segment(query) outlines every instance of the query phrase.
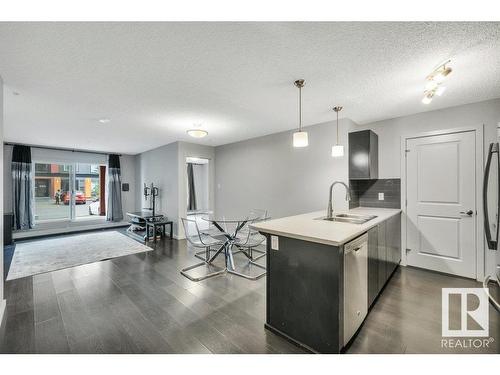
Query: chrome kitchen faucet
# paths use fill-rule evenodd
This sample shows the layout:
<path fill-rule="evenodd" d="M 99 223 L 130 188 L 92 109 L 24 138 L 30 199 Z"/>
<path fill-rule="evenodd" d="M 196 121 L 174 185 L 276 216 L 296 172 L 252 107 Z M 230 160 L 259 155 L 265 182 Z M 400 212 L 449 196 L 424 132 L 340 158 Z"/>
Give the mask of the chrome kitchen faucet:
<path fill-rule="evenodd" d="M 335 182 L 331 184 L 329 191 L 329 198 L 327 210 L 327 214 L 326 219 L 331 219 L 333 216 L 333 209 L 332 196 L 333 188 L 336 184 L 340 184 L 344 186 L 346 190 L 346 198 L 345 196 L 346 201 L 350 201 L 351 199 L 351 194 L 350 189 L 346 183 L 339 181 L 335 181 Z"/>

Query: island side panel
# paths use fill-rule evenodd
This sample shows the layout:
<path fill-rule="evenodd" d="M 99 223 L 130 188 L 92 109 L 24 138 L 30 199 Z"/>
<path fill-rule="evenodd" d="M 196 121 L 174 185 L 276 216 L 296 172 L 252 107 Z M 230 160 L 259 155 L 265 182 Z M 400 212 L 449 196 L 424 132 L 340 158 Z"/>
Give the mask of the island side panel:
<path fill-rule="evenodd" d="M 325 353 L 339 353 L 341 337 L 341 285 L 343 264 L 341 251 L 339 247 L 332 246 L 278 236 L 279 250 L 272 249 L 271 235 L 264 233 L 267 238 L 268 255 L 267 260 L 267 294 L 266 319 L 267 327 L 284 335 L 296 342 L 316 352 Z"/>

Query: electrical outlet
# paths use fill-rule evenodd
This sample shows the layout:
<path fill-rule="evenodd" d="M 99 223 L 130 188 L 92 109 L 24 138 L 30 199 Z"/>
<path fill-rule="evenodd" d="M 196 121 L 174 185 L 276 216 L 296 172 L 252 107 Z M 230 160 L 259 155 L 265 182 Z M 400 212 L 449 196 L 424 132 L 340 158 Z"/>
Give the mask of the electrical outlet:
<path fill-rule="evenodd" d="M 279 250 L 279 238 L 276 236 L 271 236 L 271 249 L 275 250 Z"/>
<path fill-rule="evenodd" d="M 380 193 L 378 193 L 378 200 L 384 200 L 384 193 L 382 192 Z"/>

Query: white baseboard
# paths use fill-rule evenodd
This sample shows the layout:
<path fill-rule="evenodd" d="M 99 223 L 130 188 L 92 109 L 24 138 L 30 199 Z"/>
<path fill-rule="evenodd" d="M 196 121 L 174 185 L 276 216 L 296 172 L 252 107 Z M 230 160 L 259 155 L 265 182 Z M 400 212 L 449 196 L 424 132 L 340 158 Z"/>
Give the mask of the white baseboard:
<path fill-rule="evenodd" d="M 0 303 L 0 327 L 2 326 L 3 322 L 4 313 L 6 309 L 6 300 L 1 300 Z"/>

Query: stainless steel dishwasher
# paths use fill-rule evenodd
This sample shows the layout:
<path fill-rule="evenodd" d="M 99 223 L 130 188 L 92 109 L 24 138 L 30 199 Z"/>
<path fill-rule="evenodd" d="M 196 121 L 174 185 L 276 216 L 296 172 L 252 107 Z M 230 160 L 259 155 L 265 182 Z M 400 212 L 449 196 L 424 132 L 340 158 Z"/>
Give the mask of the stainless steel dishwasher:
<path fill-rule="evenodd" d="M 361 236 L 344 245 L 344 294 L 343 298 L 344 318 L 343 330 L 344 332 L 344 346 L 348 343 L 362 323 L 367 314 L 368 306 L 368 235 L 366 233 Z"/>

